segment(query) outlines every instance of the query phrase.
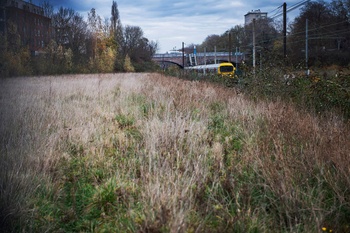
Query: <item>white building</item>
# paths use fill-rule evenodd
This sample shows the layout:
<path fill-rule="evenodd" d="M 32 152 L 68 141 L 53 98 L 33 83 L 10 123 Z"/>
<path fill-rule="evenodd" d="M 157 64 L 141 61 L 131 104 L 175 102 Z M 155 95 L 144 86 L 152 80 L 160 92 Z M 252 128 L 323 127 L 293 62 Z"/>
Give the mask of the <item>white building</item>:
<path fill-rule="evenodd" d="M 267 12 L 262 12 L 259 10 L 261 9 L 249 12 L 245 15 L 244 14 L 245 20 L 245 25 L 247 25 L 253 22 L 253 19 L 257 19 L 255 20 L 262 19 L 266 19 L 267 17 Z"/>

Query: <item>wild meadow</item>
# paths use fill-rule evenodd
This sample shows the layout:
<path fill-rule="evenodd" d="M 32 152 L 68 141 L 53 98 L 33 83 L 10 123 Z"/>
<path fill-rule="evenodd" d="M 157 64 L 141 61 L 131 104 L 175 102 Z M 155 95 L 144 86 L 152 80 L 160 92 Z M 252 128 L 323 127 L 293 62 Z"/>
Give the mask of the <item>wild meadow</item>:
<path fill-rule="evenodd" d="M 0 231 L 7 232 L 350 232 L 350 125 L 339 115 L 331 112 L 322 117 L 280 100 L 253 100 L 235 88 L 229 88 L 213 83 L 184 80 L 160 74 L 129 74 L 104 74 L 31 77 L 0 79 Z"/>

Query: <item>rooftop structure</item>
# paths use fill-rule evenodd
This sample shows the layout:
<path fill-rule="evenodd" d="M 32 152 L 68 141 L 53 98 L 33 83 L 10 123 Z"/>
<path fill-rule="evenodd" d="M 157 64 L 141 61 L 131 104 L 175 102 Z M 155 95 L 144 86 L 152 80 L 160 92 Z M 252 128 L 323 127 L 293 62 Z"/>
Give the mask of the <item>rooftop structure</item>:
<path fill-rule="evenodd" d="M 247 25 L 253 22 L 253 19 L 257 19 L 255 20 L 262 19 L 266 19 L 267 17 L 267 12 L 262 12 L 259 10 L 261 9 L 249 12 L 245 15 L 244 14 L 245 20 L 245 25 Z"/>

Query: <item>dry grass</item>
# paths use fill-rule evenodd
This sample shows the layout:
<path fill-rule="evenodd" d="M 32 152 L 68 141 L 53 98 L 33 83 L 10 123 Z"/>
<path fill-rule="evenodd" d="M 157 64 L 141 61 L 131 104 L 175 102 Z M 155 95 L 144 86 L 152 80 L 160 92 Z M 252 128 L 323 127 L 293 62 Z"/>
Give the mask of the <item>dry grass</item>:
<path fill-rule="evenodd" d="M 316 232 L 325 227 L 339 232 L 348 230 L 350 207 L 350 158 L 350 126 L 336 116 L 331 116 L 326 120 L 296 110 L 292 107 L 281 102 L 251 102 L 233 89 L 229 89 L 202 82 L 191 82 L 155 74 L 108 74 L 104 75 L 87 75 L 6 79 L 0 80 L 0 141 L 1 145 L 0 182 L 1 189 L 0 212 L 2 230 L 10 231 L 90 231 L 161 232 Z"/>

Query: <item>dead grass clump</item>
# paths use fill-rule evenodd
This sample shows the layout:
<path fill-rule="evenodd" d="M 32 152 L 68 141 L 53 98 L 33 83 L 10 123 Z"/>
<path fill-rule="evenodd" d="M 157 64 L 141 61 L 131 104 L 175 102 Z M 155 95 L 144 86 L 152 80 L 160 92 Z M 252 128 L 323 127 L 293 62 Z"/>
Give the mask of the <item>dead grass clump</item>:
<path fill-rule="evenodd" d="M 156 74 L 107 74 L 103 75 L 91 75 L 10 79 L 1 80 L 0 105 L 0 149 L 1 155 L 0 172 L 2 223 L 8 229 L 22 231 L 74 231 L 94 232 L 98 231 L 153 232 L 227 232 L 233 230 L 239 232 L 316 232 L 324 228 L 341 231 L 347 228 L 349 211 L 349 125 L 336 118 L 322 119 L 297 110 L 281 101 L 271 102 L 252 102 L 234 90 L 198 81 L 191 82 Z"/>
<path fill-rule="evenodd" d="M 348 126 L 339 119 L 331 118 L 327 121 L 317 119 L 309 114 L 296 111 L 293 107 L 278 102 L 267 105 L 262 120 L 259 124 L 259 136 L 254 153 L 251 159 L 257 165 L 255 169 L 260 176 L 266 193 L 270 193 L 273 197 L 269 197 L 269 210 L 274 209 L 280 223 L 284 223 L 288 228 L 293 229 L 299 225 L 311 220 L 315 222 L 316 229 L 321 229 L 323 224 L 332 225 L 333 229 L 339 226 L 344 227 L 347 223 L 346 216 L 349 210 L 349 192 L 348 187 L 350 183 L 347 175 L 349 166 L 348 152 L 350 145 L 347 139 L 350 135 Z"/>

